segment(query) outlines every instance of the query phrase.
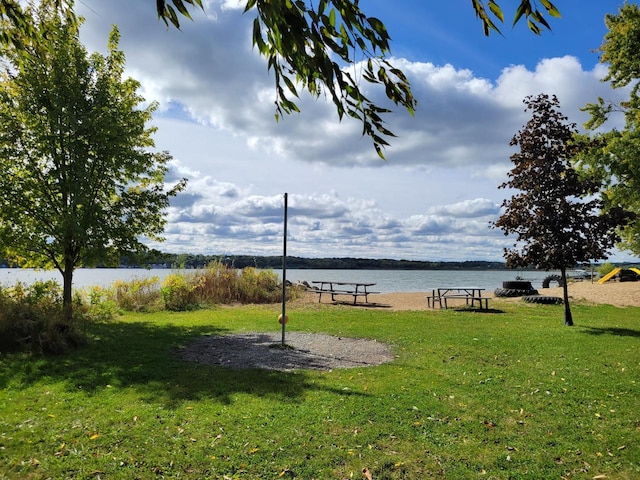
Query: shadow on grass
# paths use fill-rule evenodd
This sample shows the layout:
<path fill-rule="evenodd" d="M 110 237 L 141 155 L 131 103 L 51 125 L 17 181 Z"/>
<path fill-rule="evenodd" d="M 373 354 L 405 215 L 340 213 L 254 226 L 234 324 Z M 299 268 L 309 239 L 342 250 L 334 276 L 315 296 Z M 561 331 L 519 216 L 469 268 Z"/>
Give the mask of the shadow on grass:
<path fill-rule="evenodd" d="M 640 330 L 636 330 L 632 329 L 615 327 L 582 327 L 586 333 L 593 335 L 612 335 L 617 336 L 636 337 L 640 337 Z"/>
<path fill-rule="evenodd" d="M 472 313 L 487 314 L 502 314 L 506 312 L 500 309 L 490 308 L 486 309 L 482 309 L 465 306 L 461 306 L 457 307 L 452 307 L 448 309 L 458 312 Z"/>
<path fill-rule="evenodd" d="M 232 403 L 237 394 L 248 394 L 263 397 L 270 397 L 277 401 L 290 402 L 301 398 L 307 390 L 323 390 L 347 396 L 354 393 L 329 388 L 310 378 L 310 374 L 304 371 L 284 372 L 258 369 L 238 370 L 188 363 L 180 360 L 177 350 L 202 335 L 221 335 L 229 332 L 225 329 L 208 326 L 183 328 L 175 325 L 158 325 L 142 322 L 138 323 L 106 322 L 91 325 L 91 340 L 89 345 L 71 354 L 59 357 L 34 357 L 23 355 L 0 356 L 0 388 L 5 388 L 9 385 L 31 385 L 40 382 L 64 382 L 68 391 L 81 391 L 86 394 L 98 396 L 110 388 L 135 389 L 145 401 L 163 403 L 168 406 L 177 405 L 186 400 L 208 399 L 226 404 Z"/>

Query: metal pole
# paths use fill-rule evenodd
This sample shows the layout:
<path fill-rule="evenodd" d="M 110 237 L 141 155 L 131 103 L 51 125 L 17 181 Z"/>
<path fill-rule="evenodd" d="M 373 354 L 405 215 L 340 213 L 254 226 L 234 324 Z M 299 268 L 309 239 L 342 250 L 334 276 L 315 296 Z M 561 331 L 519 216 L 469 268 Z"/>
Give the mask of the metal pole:
<path fill-rule="evenodd" d="M 281 343 L 284 348 L 285 344 L 286 316 L 286 269 L 287 247 L 287 225 L 288 203 L 288 194 L 284 192 L 284 229 L 283 246 L 282 269 L 282 313 L 281 311 L 282 319 L 282 338 Z"/>

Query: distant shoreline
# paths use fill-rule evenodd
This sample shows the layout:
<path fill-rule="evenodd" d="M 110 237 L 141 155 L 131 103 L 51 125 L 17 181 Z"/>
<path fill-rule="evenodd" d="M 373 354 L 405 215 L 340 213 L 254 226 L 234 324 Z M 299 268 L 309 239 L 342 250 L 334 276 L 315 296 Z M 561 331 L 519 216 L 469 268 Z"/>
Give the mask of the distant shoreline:
<path fill-rule="evenodd" d="M 322 270 L 404 270 L 435 271 L 439 270 L 456 271 L 487 271 L 491 270 L 518 271 L 543 271 L 532 267 L 526 268 L 507 268 L 506 262 L 479 260 L 447 261 L 407 260 L 342 257 L 309 258 L 293 256 L 287 256 L 286 263 L 287 269 L 303 270 L 307 269 Z M 130 269 L 134 268 L 149 269 L 195 269 L 204 268 L 212 263 L 221 264 L 240 269 L 250 267 L 261 269 L 282 269 L 282 256 L 219 255 L 175 254 L 153 251 L 140 258 L 121 258 L 119 266 L 98 266 L 94 268 L 113 268 Z M 12 265 L 0 258 L 0 268 L 19 268 Z M 584 270 L 595 269 L 600 263 L 575 267 Z M 628 266 L 638 265 L 638 263 L 625 262 L 621 263 L 616 262 L 616 266 L 624 268 Z"/>

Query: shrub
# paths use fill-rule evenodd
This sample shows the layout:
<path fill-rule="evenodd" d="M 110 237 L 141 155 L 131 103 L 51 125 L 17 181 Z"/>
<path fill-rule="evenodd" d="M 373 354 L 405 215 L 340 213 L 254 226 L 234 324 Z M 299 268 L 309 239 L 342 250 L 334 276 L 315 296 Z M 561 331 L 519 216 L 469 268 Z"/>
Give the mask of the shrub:
<path fill-rule="evenodd" d="M 26 286 L 21 283 L 17 283 L 12 287 L 0 288 L 0 351 L 25 351 L 37 354 L 57 354 L 67 352 L 73 348 L 86 343 L 85 317 L 79 313 L 71 319 L 66 319 L 63 313 L 62 302 L 62 289 L 54 280 L 44 282 L 36 282 L 30 286 Z"/>
<path fill-rule="evenodd" d="M 113 289 L 108 289 L 97 286 L 92 286 L 85 289 L 74 291 L 75 299 L 74 311 L 81 309 L 87 315 L 93 319 L 100 320 L 104 320 L 111 319 L 117 313 L 118 309 L 114 296 Z"/>
<path fill-rule="evenodd" d="M 156 311 L 162 309 L 161 296 L 158 277 L 147 278 L 135 279 L 127 282 L 123 281 L 117 281 L 112 285 L 113 293 L 113 297 L 118 308 L 128 311 Z"/>
<path fill-rule="evenodd" d="M 610 262 L 605 262 L 596 269 L 600 277 L 604 277 L 616 268 L 616 266 Z"/>
<path fill-rule="evenodd" d="M 252 267 L 246 267 L 241 272 L 239 279 L 239 287 L 241 303 L 275 303 L 281 300 L 282 296 L 282 291 L 281 284 L 277 275 L 271 270 L 265 270 L 259 271 Z"/>
<path fill-rule="evenodd" d="M 206 304 L 225 304 L 234 303 L 239 301 L 237 287 L 237 270 L 227 266 L 218 261 L 211 263 L 205 268 L 192 277 L 194 288 L 194 292 L 199 301 Z"/>
<path fill-rule="evenodd" d="M 166 309 L 173 311 L 182 311 L 191 310 L 197 308 L 197 301 L 194 287 L 192 283 L 188 283 L 186 278 L 182 275 L 177 274 L 173 274 L 166 277 L 161 288 L 161 294 Z"/>
<path fill-rule="evenodd" d="M 212 263 L 192 277 L 195 295 L 201 303 L 210 305 L 219 304 L 242 303 L 274 303 L 280 301 L 282 289 L 278 276 L 272 270 L 260 270 L 250 267 L 239 270 L 217 261 Z"/>

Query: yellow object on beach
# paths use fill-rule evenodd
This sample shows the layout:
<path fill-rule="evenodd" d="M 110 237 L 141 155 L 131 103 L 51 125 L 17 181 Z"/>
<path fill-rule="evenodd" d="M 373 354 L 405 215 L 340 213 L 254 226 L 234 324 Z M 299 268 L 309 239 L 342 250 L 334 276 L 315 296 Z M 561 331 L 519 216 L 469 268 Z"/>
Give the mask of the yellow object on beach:
<path fill-rule="evenodd" d="M 600 279 L 599 279 L 597 283 L 600 284 L 602 284 L 614 277 L 621 269 L 622 268 L 616 268 L 610 272 L 606 275 Z"/>

